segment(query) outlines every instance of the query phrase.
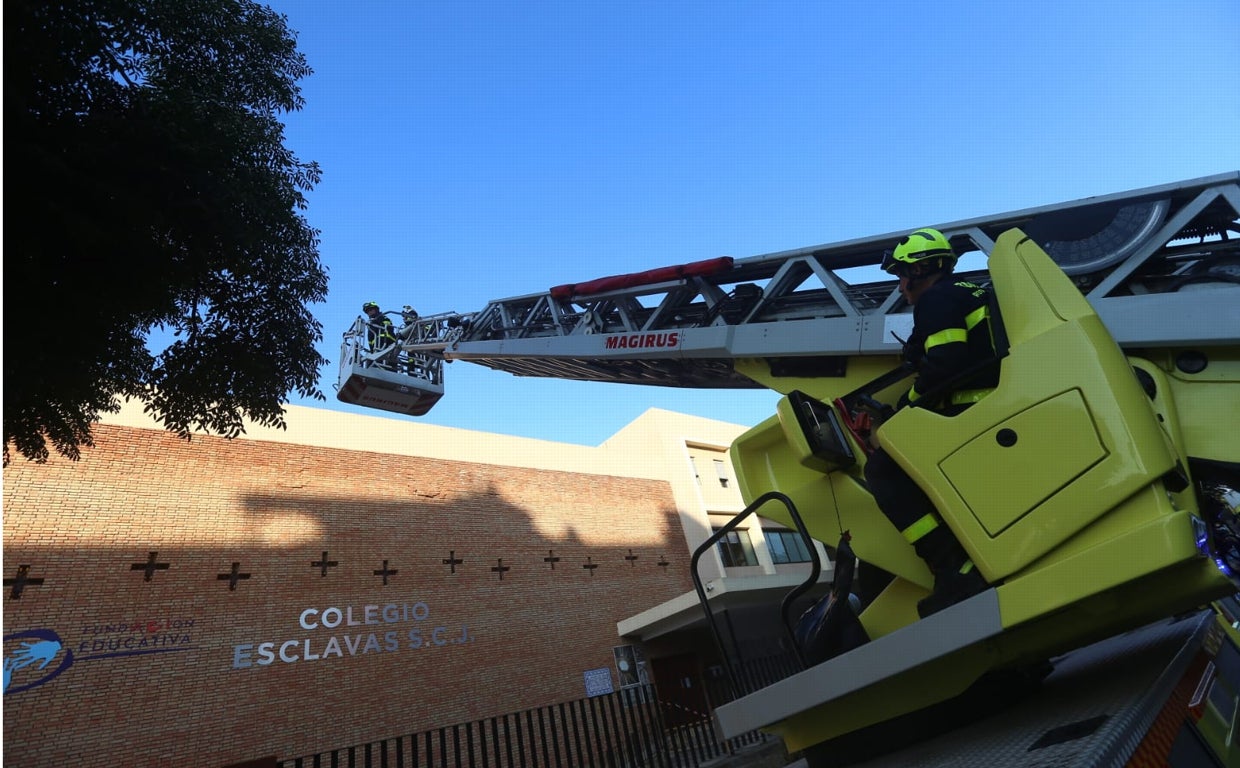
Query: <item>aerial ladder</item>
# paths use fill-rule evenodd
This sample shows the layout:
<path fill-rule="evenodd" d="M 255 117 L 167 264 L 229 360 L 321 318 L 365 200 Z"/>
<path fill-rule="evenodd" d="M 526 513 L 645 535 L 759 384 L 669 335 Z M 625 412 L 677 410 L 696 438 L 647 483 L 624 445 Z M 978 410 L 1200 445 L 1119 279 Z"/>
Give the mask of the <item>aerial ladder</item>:
<path fill-rule="evenodd" d="M 730 452 L 748 508 L 826 542 L 842 536 L 859 562 L 884 577 L 884 588 L 859 606 L 836 589 L 823 621 L 839 630 L 804 657 L 804 671 L 717 708 L 715 724 L 725 738 L 759 727 L 780 735 L 789 749 L 811 755 L 811 765 L 835 765 L 860 737 L 1005 679 L 1025 679 L 1055 656 L 1230 596 L 1240 581 L 1240 172 L 937 225 L 961 256 L 957 276 L 992 287 L 998 385 L 986 398 L 951 418 L 922 407 L 892 408 L 909 384 L 899 356 L 913 320 L 893 281 L 876 268 L 905 231 L 745 258 L 724 257 L 571 283 L 491 303 L 478 312 L 404 318 L 392 347 L 369 350 L 362 318 L 344 336 L 337 396 L 344 402 L 421 416 L 444 395 L 443 363 L 462 360 L 523 376 L 696 388 L 769 388 L 781 394 L 776 413 L 735 440 Z M 879 511 L 864 484 L 864 459 L 879 443 L 925 490 L 992 588 L 922 620 L 915 610 L 934 581 L 924 564 Z M 1198 705 L 1224 723 L 1216 754 L 1235 755 L 1236 710 Z M 1210 667 L 1201 685 L 1240 691 L 1240 662 Z"/>

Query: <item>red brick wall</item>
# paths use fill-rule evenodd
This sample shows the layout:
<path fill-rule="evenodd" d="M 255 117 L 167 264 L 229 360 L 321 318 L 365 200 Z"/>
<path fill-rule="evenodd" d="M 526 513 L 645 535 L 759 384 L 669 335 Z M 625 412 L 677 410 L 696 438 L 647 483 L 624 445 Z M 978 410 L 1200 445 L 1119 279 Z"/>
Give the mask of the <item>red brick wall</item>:
<path fill-rule="evenodd" d="M 4 470 L 4 577 L 11 581 L 24 563 L 32 580 L 14 600 L 11 583 L 4 589 L 4 760 L 28 768 L 74 765 L 217 766 L 272 754 L 285 758 L 582 697 L 585 670 L 612 666 L 617 621 L 692 589 L 687 558 L 668 484 L 649 480 L 535 470 L 253 441 L 196 437 L 189 443 L 155 430 L 99 426 L 96 446 L 77 463 L 56 459 L 43 466 L 17 461 Z M 365 621 L 368 604 L 373 625 L 302 628 L 304 609 L 352 609 L 354 621 Z M 167 566 L 146 582 L 141 567 L 151 551 Z M 230 591 L 226 576 L 235 561 L 248 577 Z M 322 576 L 316 562 L 324 551 L 338 564 Z M 385 587 L 377 571 L 385 559 L 396 572 Z M 443 562 L 451 551 L 461 560 L 454 575 Z M 551 549 L 561 559 L 553 569 L 543 560 Z M 511 571 L 492 573 L 500 557 Z"/>

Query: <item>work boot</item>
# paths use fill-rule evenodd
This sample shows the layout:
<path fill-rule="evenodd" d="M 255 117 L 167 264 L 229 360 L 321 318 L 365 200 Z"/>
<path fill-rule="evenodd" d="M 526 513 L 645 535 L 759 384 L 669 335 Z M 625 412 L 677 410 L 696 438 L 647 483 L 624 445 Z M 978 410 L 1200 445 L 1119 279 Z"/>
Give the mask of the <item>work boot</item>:
<path fill-rule="evenodd" d="M 931 595 L 918 602 L 918 612 L 920 617 L 924 618 L 943 609 L 986 590 L 989 586 L 970 560 L 965 565 L 969 569 L 965 572 L 954 571 L 943 576 L 936 575 L 934 589 Z"/>
<path fill-rule="evenodd" d="M 918 615 L 923 618 L 988 589 L 988 585 L 959 543 L 945 526 L 941 524 L 914 544 L 917 553 L 928 565 L 935 579 L 932 594 L 918 602 Z"/>

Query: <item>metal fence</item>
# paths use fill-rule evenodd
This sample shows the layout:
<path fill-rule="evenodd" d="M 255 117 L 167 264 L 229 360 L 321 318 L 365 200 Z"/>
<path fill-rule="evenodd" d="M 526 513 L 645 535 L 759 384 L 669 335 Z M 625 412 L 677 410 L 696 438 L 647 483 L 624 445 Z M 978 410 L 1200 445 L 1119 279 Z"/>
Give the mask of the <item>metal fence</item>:
<path fill-rule="evenodd" d="M 755 731 L 721 743 L 715 736 L 709 717 L 672 727 L 665 726 L 664 708 L 651 685 L 642 685 L 607 694 L 338 749 L 307 756 L 278 761 L 280 768 L 640 768 L 693 768 L 769 738 Z"/>
<path fill-rule="evenodd" d="M 792 651 L 776 650 L 762 655 L 732 661 L 732 676 L 726 675 L 722 664 L 708 668 L 705 683 L 706 693 L 712 709 L 758 690 L 802 671 L 801 661 Z"/>

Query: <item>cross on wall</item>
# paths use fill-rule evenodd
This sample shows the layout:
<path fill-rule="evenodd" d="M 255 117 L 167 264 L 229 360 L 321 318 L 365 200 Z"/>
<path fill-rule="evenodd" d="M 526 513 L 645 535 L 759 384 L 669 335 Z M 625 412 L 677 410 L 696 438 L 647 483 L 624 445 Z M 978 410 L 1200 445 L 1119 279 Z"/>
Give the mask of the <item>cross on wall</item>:
<path fill-rule="evenodd" d="M 388 566 L 389 560 L 383 560 L 381 569 L 372 571 L 374 576 L 382 576 L 382 582 L 384 586 L 388 585 L 388 577 L 391 575 L 396 575 L 399 571 L 395 569 L 389 570 Z"/>
<path fill-rule="evenodd" d="M 562 558 L 554 556 L 554 551 L 549 549 L 549 555 L 543 558 L 544 562 L 547 562 L 550 566 L 550 570 L 555 570 L 555 563 L 560 561 Z"/>
<path fill-rule="evenodd" d="M 455 557 L 455 551 L 451 550 L 449 558 L 442 560 L 443 564 L 450 565 L 451 573 L 455 574 L 455 567 L 463 563 L 463 559 L 459 559 Z"/>
<path fill-rule="evenodd" d="M 328 551 L 323 551 L 320 560 L 312 562 L 310 566 L 321 569 L 321 577 L 326 577 L 328 568 L 338 566 L 338 561 L 334 560 L 328 560 Z"/>
<path fill-rule="evenodd" d="M 166 570 L 170 568 L 170 563 L 166 562 L 161 563 L 157 562 L 157 551 L 152 551 L 148 553 L 148 562 L 131 564 L 130 571 L 144 571 L 144 582 L 151 582 L 155 572 L 159 570 Z"/>
<path fill-rule="evenodd" d="M 503 580 L 504 573 L 512 569 L 511 567 L 503 565 L 503 558 L 497 558 L 497 566 L 491 568 L 490 571 L 499 573 L 499 580 Z"/>
<path fill-rule="evenodd" d="M 19 565 L 15 578 L 3 578 L 3 585 L 13 587 L 10 597 L 12 599 L 20 599 L 26 585 L 35 586 L 42 585 L 45 579 L 41 577 L 35 578 L 29 577 L 30 565 L 26 564 Z"/>
<path fill-rule="evenodd" d="M 217 580 L 229 580 L 229 591 L 235 591 L 238 580 L 247 580 L 251 578 L 251 574 L 247 573 L 240 573 L 240 562 L 232 562 L 230 573 L 217 575 Z"/>

